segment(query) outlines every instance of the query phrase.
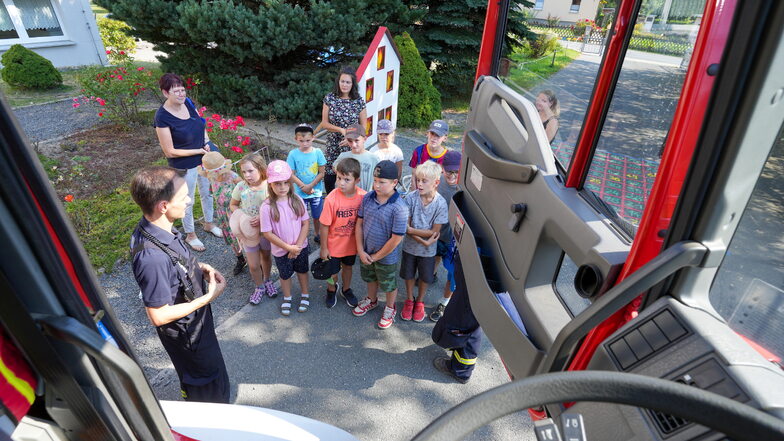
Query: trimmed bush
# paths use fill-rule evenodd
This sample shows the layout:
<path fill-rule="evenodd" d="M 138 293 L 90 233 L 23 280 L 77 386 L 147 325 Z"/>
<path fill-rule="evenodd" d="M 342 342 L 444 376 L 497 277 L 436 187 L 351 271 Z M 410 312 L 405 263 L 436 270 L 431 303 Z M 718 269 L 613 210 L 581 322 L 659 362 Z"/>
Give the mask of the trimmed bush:
<path fill-rule="evenodd" d="M 413 40 L 407 32 L 394 38 L 402 59 L 401 63 L 397 127 L 420 127 L 427 126 L 432 120 L 441 118 L 441 98 L 440 94 L 433 84 L 430 72 L 427 69 Z"/>
<path fill-rule="evenodd" d="M 122 56 L 126 53 L 134 53 L 136 44 L 135 38 L 130 35 L 131 27 L 122 21 L 111 19 L 104 17 L 99 17 L 97 20 L 100 36 L 111 62 L 115 64 L 126 61 Z M 119 54 L 121 50 L 124 54 Z"/>
<path fill-rule="evenodd" d="M 38 54 L 16 43 L 4 53 L 0 59 L 3 65 L 2 72 L 2 79 L 12 87 L 34 89 L 49 89 L 61 85 L 63 80 L 60 73 L 49 60 Z"/>
<path fill-rule="evenodd" d="M 524 43 L 525 50 L 530 58 L 539 58 L 556 49 L 558 46 L 557 38 L 554 34 L 546 33 L 536 35 L 538 36 L 534 39 L 528 40 Z"/>

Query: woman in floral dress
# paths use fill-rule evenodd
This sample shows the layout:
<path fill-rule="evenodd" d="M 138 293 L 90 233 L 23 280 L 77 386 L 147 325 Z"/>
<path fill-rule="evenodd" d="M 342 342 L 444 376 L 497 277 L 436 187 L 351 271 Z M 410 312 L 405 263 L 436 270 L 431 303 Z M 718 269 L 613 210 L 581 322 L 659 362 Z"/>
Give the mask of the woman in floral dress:
<path fill-rule="evenodd" d="M 349 150 L 344 138 L 347 126 L 358 123 L 365 128 L 366 122 L 366 112 L 364 99 L 359 96 L 355 71 L 348 67 L 344 67 L 336 79 L 333 91 L 323 98 L 322 119 L 319 127 L 328 131 L 325 153 L 326 163 L 325 169 L 326 173 L 324 179 L 326 194 L 330 193 L 335 187 L 336 175 L 332 166 L 339 154 Z"/>

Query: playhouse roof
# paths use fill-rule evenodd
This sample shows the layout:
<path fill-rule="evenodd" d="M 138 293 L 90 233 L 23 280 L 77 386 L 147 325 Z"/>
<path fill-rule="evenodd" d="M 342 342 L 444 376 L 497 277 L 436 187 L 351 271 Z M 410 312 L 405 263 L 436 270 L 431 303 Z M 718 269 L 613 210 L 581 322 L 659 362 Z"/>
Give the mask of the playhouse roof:
<path fill-rule="evenodd" d="M 356 72 L 357 78 L 361 78 L 364 74 L 367 67 L 370 63 L 376 51 L 382 40 L 384 35 L 387 36 L 394 51 L 400 63 L 402 64 L 402 58 L 392 36 L 387 27 L 380 26 L 377 31 L 371 43 Z"/>

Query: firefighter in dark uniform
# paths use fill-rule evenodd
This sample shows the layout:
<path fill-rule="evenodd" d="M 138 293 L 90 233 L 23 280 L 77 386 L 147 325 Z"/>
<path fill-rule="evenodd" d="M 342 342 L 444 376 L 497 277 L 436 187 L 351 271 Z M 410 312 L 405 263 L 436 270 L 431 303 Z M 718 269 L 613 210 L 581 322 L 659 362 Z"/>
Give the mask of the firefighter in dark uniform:
<path fill-rule="evenodd" d="M 437 345 L 453 351 L 451 357 L 441 356 L 434 359 L 433 364 L 436 369 L 450 376 L 459 382 L 464 384 L 469 380 L 475 366 L 480 348 L 483 332 L 471 308 L 459 255 L 454 249 L 454 239 L 450 248 L 450 255 L 444 257 L 445 264 L 450 263 L 447 259 L 453 259 L 456 287 L 454 292 L 442 316 L 435 325 L 432 332 L 432 339 Z"/>
<path fill-rule="evenodd" d="M 222 274 L 207 264 L 198 262 L 184 243 L 182 235 L 173 226 L 174 221 L 184 217 L 189 198 L 186 182 L 172 167 L 149 167 L 139 171 L 132 180 L 131 195 L 144 213 L 131 238 L 132 267 L 136 281 L 139 285 L 147 314 L 174 366 L 180 381 L 182 395 L 185 400 L 224 403 L 229 403 L 230 390 L 228 375 L 215 332 L 210 304 L 225 290 L 226 281 Z"/>

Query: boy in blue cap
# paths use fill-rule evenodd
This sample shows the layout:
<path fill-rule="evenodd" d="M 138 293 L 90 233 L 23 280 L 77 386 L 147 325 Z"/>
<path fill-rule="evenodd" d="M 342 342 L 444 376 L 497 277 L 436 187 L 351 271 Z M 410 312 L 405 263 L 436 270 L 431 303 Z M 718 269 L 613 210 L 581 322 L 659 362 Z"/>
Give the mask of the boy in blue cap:
<path fill-rule="evenodd" d="M 447 137 L 449 129 L 448 122 L 441 120 L 435 120 L 429 125 L 427 136 L 427 143 L 418 146 L 413 152 L 409 164 L 410 169 L 415 169 L 418 165 L 430 160 L 434 161 L 439 164 L 442 164 L 447 150 L 443 143 Z M 409 191 L 415 188 L 413 178 Z"/>
<path fill-rule="evenodd" d="M 378 163 L 373 172 L 373 186 L 371 191 L 365 195 L 359 208 L 356 226 L 357 253 L 361 262 L 361 277 L 368 285 L 368 295 L 354 308 L 353 313 L 357 317 L 362 316 L 377 306 L 379 288 L 386 293 L 386 306 L 377 327 L 387 329 L 393 324 L 396 313 L 395 301 L 397 293 L 397 265 L 400 260 L 400 251 L 398 246 L 406 233 L 409 216 L 409 209 L 395 189 L 398 182 L 396 165 L 387 159 Z"/>

